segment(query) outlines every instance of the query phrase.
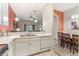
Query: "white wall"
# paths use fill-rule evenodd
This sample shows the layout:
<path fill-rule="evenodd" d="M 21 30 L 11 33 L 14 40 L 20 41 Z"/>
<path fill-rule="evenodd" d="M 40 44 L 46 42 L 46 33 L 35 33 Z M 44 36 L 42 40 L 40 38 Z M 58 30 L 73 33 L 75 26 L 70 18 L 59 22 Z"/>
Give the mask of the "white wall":
<path fill-rule="evenodd" d="M 64 32 L 77 34 L 79 33 L 79 30 L 72 30 L 71 27 L 71 23 L 72 19 L 71 16 L 75 14 L 79 14 L 79 7 L 75 7 L 73 8 L 68 10 L 64 12 Z"/>
<path fill-rule="evenodd" d="M 54 24 L 53 13 L 53 5 L 51 4 L 47 4 L 44 9 L 43 12 L 43 30 L 47 33 L 51 34 L 52 36 L 53 30 L 53 24 L 54 26 L 53 22 Z"/>

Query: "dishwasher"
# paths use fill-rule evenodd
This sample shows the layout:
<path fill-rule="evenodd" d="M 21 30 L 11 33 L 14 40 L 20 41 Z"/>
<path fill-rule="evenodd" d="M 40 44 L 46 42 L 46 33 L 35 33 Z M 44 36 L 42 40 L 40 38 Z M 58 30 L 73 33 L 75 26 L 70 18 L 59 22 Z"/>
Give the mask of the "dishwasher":
<path fill-rule="evenodd" d="M 0 44 L 0 56 L 8 56 L 8 44 Z"/>

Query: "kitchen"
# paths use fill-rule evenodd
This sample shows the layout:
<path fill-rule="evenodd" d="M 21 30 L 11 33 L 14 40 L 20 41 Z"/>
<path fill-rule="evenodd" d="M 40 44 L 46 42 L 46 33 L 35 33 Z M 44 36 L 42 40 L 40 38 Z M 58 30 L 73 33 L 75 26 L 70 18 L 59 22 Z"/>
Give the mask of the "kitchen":
<path fill-rule="evenodd" d="M 4 3 L 0 5 L 2 7 L 1 11 L 2 9 L 2 12 L 3 16 L 0 16 L 4 19 L 2 20 L 1 21 L 0 31 L 1 30 L 0 36 L 1 34 L 0 40 L 0 44 L 6 44 L 8 47 L 8 53 L 5 55 L 12 56 L 24 56 L 36 54 L 44 51 L 50 50 L 52 48 L 51 45 L 51 41 L 52 35 L 50 34 L 52 34 L 50 30 L 49 30 L 52 26 L 52 24 L 50 22 L 52 21 L 52 16 L 51 16 L 48 17 L 51 18 L 51 20 L 49 22 L 50 24 L 49 25 L 45 25 L 47 22 L 42 23 L 43 21 L 47 21 L 45 20 L 41 20 L 46 17 L 46 13 L 45 15 L 46 12 L 49 13 L 47 14 L 52 15 L 50 14 L 52 9 L 51 6 L 53 5 L 49 4 L 16 4 L 17 3 L 11 4 Z M 44 14 L 43 18 L 42 19 L 43 11 L 43 10 L 46 5 L 47 5 L 50 11 L 47 12 L 46 8 L 47 10 L 47 6 L 45 9 L 46 11 Z M 26 9 L 27 11 L 23 13 L 23 11 L 25 11 Z M 49 28 L 46 28 L 46 26 L 49 26 Z M 18 10 L 18 9 L 22 9 L 23 10 Z M 39 9 L 36 8 L 39 7 Z M 29 7 L 27 6 L 29 5 Z M 27 8 L 24 8 L 25 7 Z M 30 10 L 27 10 L 28 9 Z M 51 33 L 48 33 L 49 32 Z"/>
<path fill-rule="evenodd" d="M 74 50 L 75 46 L 78 46 L 79 45 L 77 45 L 73 46 L 75 45 L 71 42 L 75 42 L 71 39 L 73 39 L 73 34 L 79 35 L 78 25 L 79 25 L 78 21 L 79 17 L 78 15 L 79 13 L 78 14 L 79 9 L 79 5 L 75 3 L 54 3 L 56 4 L 52 3 L 41 3 L 35 4 L 29 3 L 25 4 L 27 3 L 1 3 L 0 6 L 0 45 L 5 49 L 3 55 L 10 56 L 40 56 L 38 55 L 44 56 L 42 55 L 47 56 L 64 56 L 62 55 L 66 56 L 66 55 L 70 56 L 74 56 L 74 55 L 78 56 L 78 47 L 77 47 L 77 51 L 75 48 Z M 67 34 L 69 35 L 69 40 L 68 42 L 66 37 L 66 41 L 64 38 L 66 33 Z M 58 36 L 59 38 L 59 33 L 63 34 L 62 35 L 59 39 Z M 73 47 L 73 48 L 69 48 L 72 47 Z M 6 54 L 5 52 L 6 49 Z M 72 52 L 75 51 L 74 53 Z M 77 42 L 78 44 L 78 41 Z"/>

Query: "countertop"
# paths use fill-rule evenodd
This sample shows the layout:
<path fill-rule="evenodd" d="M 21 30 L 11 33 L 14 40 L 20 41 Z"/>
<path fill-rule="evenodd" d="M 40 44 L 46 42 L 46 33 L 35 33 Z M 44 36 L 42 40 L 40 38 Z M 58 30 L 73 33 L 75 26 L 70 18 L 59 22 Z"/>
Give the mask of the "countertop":
<path fill-rule="evenodd" d="M 8 36 L 0 37 L 0 44 L 11 44 L 9 43 L 13 42 L 14 39 L 19 38 L 28 38 L 35 37 L 48 36 L 52 36 L 49 34 L 36 34 L 36 36 L 30 36 L 22 37 L 19 35 L 12 35 Z"/>

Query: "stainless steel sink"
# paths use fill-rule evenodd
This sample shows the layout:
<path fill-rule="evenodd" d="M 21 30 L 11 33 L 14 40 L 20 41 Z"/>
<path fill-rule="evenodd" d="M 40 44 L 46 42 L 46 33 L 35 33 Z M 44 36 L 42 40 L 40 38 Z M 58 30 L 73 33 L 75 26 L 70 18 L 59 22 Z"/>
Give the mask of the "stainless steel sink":
<path fill-rule="evenodd" d="M 37 36 L 36 35 L 28 34 L 26 35 L 21 35 L 21 37 L 33 36 Z"/>

